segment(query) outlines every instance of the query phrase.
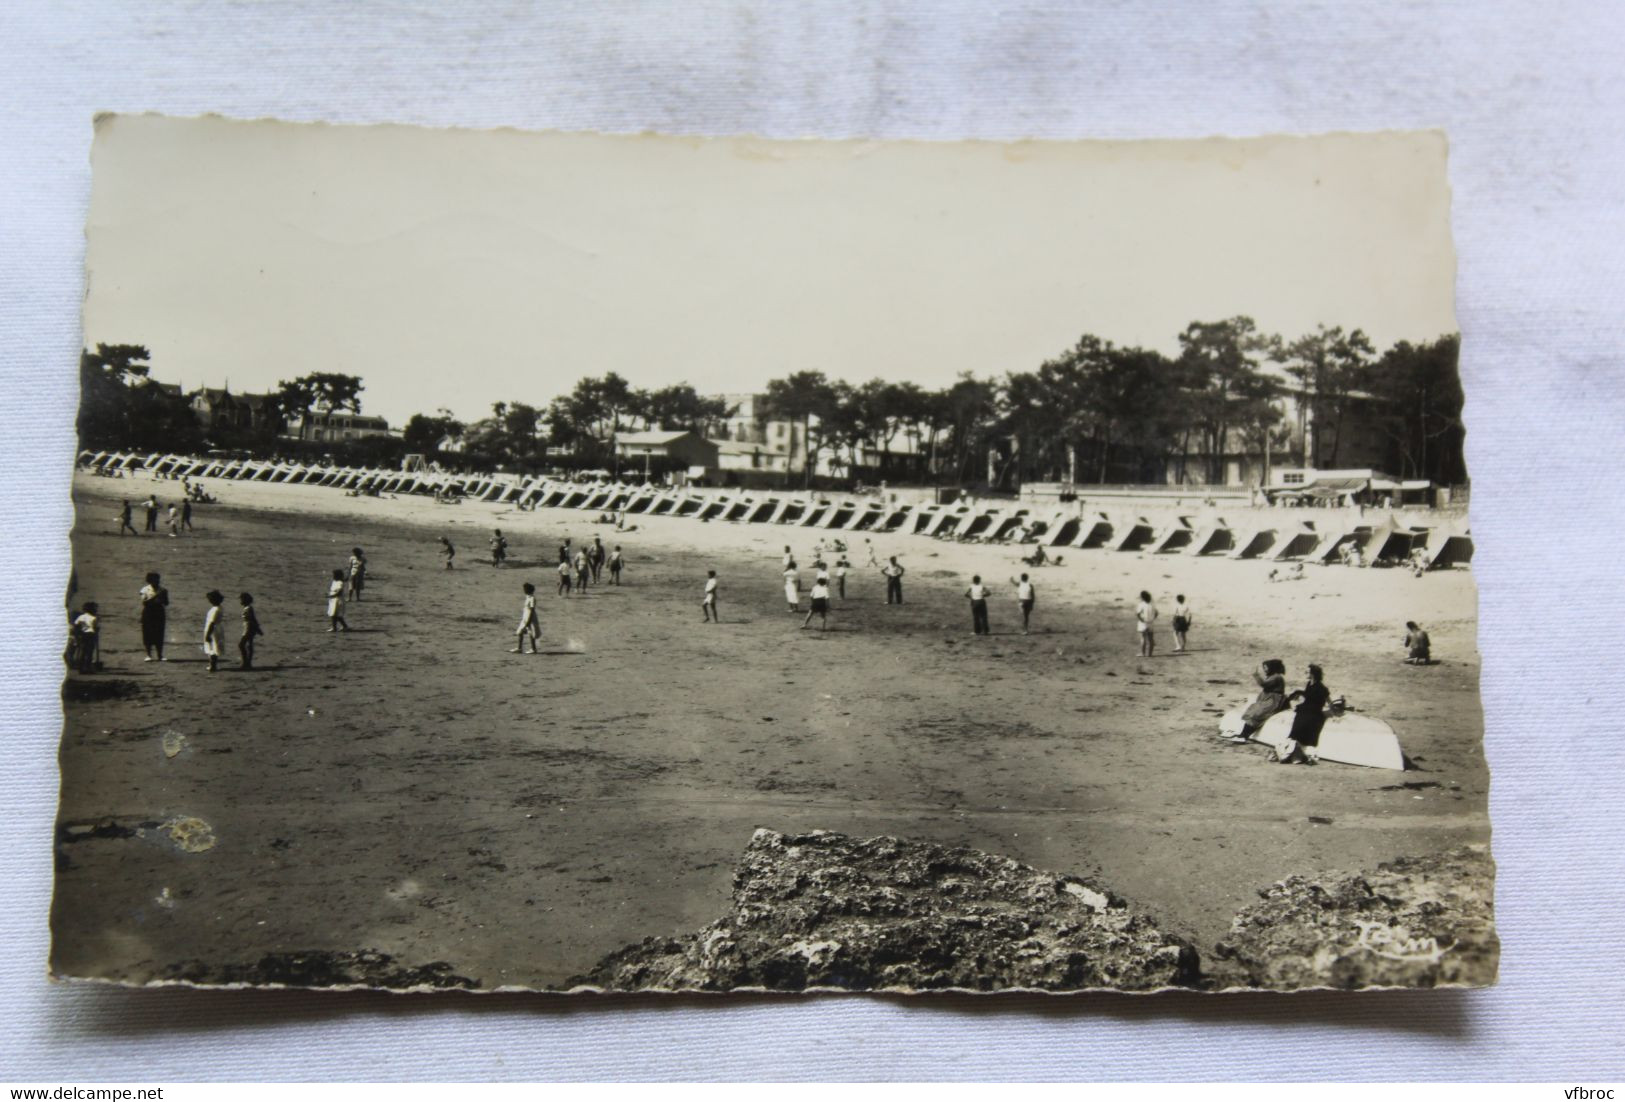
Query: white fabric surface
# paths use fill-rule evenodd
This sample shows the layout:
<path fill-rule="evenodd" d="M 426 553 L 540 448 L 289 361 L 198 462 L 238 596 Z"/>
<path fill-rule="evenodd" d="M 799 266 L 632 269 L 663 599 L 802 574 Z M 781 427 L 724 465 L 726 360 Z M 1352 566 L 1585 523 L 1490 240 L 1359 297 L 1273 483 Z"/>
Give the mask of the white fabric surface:
<path fill-rule="evenodd" d="M 1625 186 L 1625 4 L 1569 2 L 1323 4 L 1201 0 L 1187 4 L 782 4 L 352 5 L 313 0 L 278 4 L 22 3 L 0 6 L 6 113 L 0 120 L 0 377 L 0 499 L 9 502 L 0 642 L 7 759 L 0 1076 L 16 1080 L 787 1078 L 1340 1078 L 1621 1079 L 1622 749 L 1611 694 L 1622 682 L 1620 554 L 1602 550 L 1621 527 Z M 59 714 L 60 601 L 68 564 L 69 486 L 91 113 L 104 109 L 356 122 L 838 137 L 1135 137 L 1445 127 L 1451 139 L 1485 687 L 1503 955 L 1501 986 L 1488 992 L 1244 997 L 653 999 L 136 992 L 44 983 Z"/>

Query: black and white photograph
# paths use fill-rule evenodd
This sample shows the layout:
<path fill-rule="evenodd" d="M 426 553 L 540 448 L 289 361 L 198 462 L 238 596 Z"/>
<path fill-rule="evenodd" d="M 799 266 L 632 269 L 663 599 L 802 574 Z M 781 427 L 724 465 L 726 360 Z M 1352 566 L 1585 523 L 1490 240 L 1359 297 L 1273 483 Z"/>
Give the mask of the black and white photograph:
<path fill-rule="evenodd" d="M 97 120 L 92 156 L 72 540 L 63 622 L 64 707 L 50 973 L 117 984 L 479 991 L 1120 992 L 1482 987 L 1497 980 L 1494 890 L 1446 142 L 1438 131 L 1144 142 L 796 141 L 330 125 L 110 113 Z"/>

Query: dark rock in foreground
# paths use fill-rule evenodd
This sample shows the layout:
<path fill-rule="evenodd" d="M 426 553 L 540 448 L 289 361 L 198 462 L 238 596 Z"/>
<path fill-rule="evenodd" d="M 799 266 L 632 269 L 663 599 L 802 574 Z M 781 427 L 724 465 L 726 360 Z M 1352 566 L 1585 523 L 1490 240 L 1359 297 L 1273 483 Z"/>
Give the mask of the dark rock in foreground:
<path fill-rule="evenodd" d="M 673 939 L 652 938 L 613 953 L 570 985 L 617 990 L 694 990 L 839 988 L 856 990 L 1031 989 L 1066 991 L 1094 988 L 1139 991 L 1195 986 L 1200 980 L 1196 951 L 1189 943 L 1161 931 L 1150 918 L 1130 913 L 1123 901 L 1088 880 L 1045 872 L 985 852 L 882 837 L 864 840 L 822 831 L 796 836 L 758 829 L 736 870 L 732 913 L 693 934 Z"/>
<path fill-rule="evenodd" d="M 1263 901 L 1241 912 L 1233 921 L 1230 933 L 1216 948 L 1210 967 L 1221 985 L 1286 990 L 1309 987 L 1329 988 L 1480 986 L 1495 982 L 1500 947 L 1493 925 L 1494 864 L 1483 846 L 1469 846 L 1422 858 L 1404 858 L 1379 865 L 1374 871 L 1314 877 L 1294 876 L 1260 892 Z"/>
<path fill-rule="evenodd" d="M 163 979 L 203 985 L 250 986 L 277 985 L 296 987 L 361 987 L 399 990 L 422 989 L 478 989 L 480 981 L 453 974 L 450 965 L 441 961 L 411 968 L 396 961 L 391 955 L 374 951 L 347 952 L 307 951 L 267 954 L 254 964 L 206 965 L 196 960 L 167 967 Z"/>

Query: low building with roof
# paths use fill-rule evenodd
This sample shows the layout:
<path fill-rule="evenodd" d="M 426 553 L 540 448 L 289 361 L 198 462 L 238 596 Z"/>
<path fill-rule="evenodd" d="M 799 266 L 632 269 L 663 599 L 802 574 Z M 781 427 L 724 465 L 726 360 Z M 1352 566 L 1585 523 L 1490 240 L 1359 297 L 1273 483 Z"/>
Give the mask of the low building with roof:
<path fill-rule="evenodd" d="M 627 462 L 670 460 L 691 468 L 698 467 L 714 469 L 719 465 L 718 445 L 691 431 L 652 431 L 622 432 L 615 436 L 615 454 L 621 460 Z"/>

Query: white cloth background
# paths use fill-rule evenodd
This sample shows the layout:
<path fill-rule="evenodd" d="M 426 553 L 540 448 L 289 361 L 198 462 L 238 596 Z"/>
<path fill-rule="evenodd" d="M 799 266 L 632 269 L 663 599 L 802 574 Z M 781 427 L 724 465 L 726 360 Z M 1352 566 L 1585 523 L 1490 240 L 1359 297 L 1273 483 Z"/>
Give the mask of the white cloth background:
<path fill-rule="evenodd" d="M 1401 1078 L 1589 1080 L 1621 1077 L 1622 750 L 1612 694 L 1621 685 L 1620 478 L 1625 251 L 1625 6 L 1608 2 L 1340 4 L 1242 2 L 845 4 L 728 3 L 551 5 L 14 3 L 0 7 L 0 205 L 0 498 L 6 508 L 0 698 L 7 738 L 0 1074 L 15 1080 L 733 1078 Z M 1503 959 L 1500 986 L 1488 992 L 1242 997 L 667 999 L 136 992 L 44 983 L 59 714 L 60 644 L 91 115 L 104 110 L 467 126 L 879 138 L 1161 137 L 1444 126 L 1450 134 L 1473 505 Z"/>

